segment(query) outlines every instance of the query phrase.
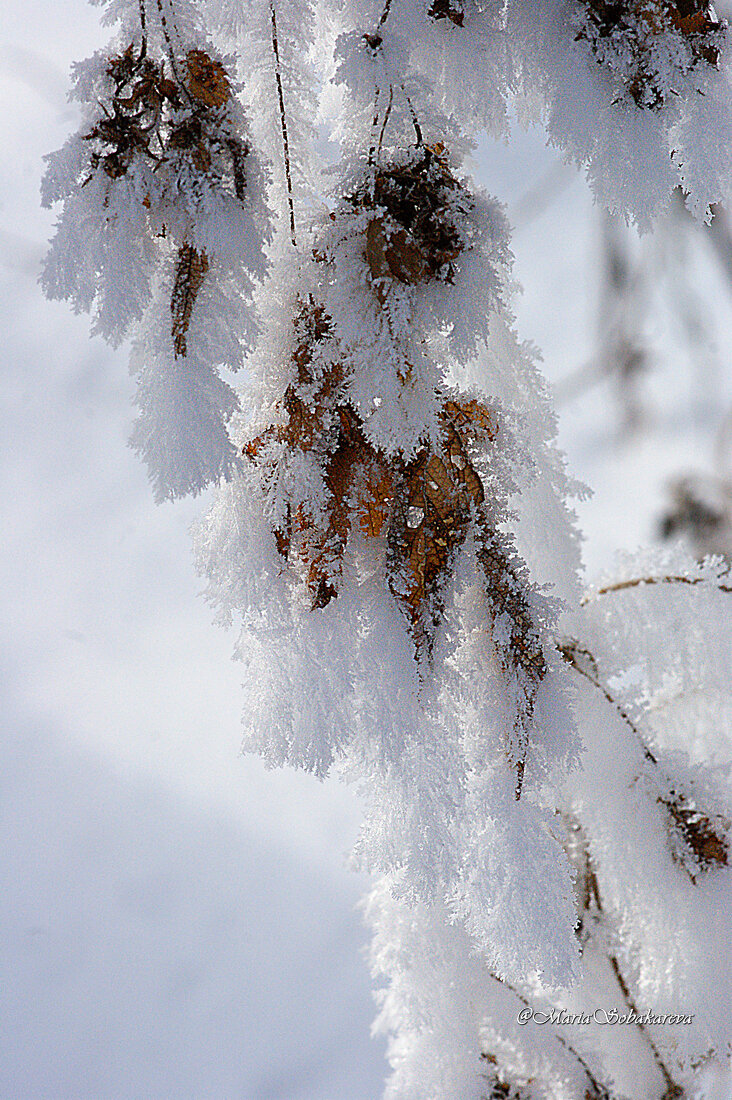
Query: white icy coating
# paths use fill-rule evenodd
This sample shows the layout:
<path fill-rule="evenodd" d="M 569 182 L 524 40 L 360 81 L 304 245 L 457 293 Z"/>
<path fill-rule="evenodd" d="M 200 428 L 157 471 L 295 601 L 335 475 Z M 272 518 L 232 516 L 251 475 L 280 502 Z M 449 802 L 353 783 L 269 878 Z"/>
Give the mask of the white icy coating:
<path fill-rule="evenodd" d="M 308 0 L 207 0 L 205 11 L 216 39 L 237 55 L 237 66 L 250 116 L 250 124 L 256 147 L 267 158 L 273 178 L 270 199 L 272 206 L 281 215 L 280 228 L 284 234 L 289 232 L 287 208 L 287 183 L 283 153 L 282 115 L 276 76 L 278 70 L 283 100 L 297 232 L 307 232 L 307 219 L 311 213 L 315 183 L 315 122 L 318 100 L 316 67 L 325 60 L 316 41 L 315 5 Z M 276 30 L 279 64 L 275 66 L 273 54 L 273 9 Z"/>
<path fill-rule="evenodd" d="M 505 5 L 464 0 L 459 6 L 464 16 L 460 27 L 447 18 L 430 19 L 428 0 L 393 0 L 385 24 L 378 26 L 384 4 L 352 2 L 337 6 L 337 17 L 345 32 L 339 50 L 342 76 L 358 91 L 366 127 L 369 53 L 362 34 L 378 32 L 384 42 L 370 68 L 379 68 L 376 81 L 384 90 L 390 79 L 394 87 L 394 105 L 405 133 L 409 125 L 401 84 L 405 85 L 429 131 L 431 114 L 444 140 L 456 121 L 467 137 L 483 128 L 496 135 L 505 134 L 507 105 L 518 100 L 518 109 L 543 119 L 549 140 L 585 169 L 597 200 L 649 230 L 653 218 L 665 210 L 675 187 L 682 185 L 695 216 L 708 219 L 710 205 L 732 195 L 732 43 L 724 28 L 709 37 L 719 55 L 715 65 L 694 58 L 687 37 L 658 16 L 653 1 L 638 6 L 639 14 L 629 18 L 627 35 L 617 31 L 611 39 L 588 40 L 577 35 L 588 27 L 587 10 L 579 0 L 513 0 Z M 663 101 L 654 107 L 650 93 L 637 104 L 627 91 L 639 41 L 642 45 L 643 70 Z M 356 59 L 361 57 L 362 76 L 358 79 Z M 351 130 L 355 123 L 351 116 L 344 124 Z M 665 28 L 649 35 L 648 26 Z M 381 90 L 382 112 L 387 92 Z"/>
<path fill-rule="evenodd" d="M 576 37 L 583 24 L 583 9 L 573 0 L 513 0 L 507 7 L 507 34 L 515 52 L 521 85 L 545 123 L 549 139 L 586 170 L 588 179 L 598 201 L 649 229 L 653 218 L 666 210 L 674 187 L 683 186 L 690 208 L 699 218 L 708 218 L 710 202 L 727 200 L 732 191 L 732 148 L 728 140 L 732 118 L 732 68 L 730 35 L 720 36 L 718 66 L 701 62 L 686 71 L 682 37 L 651 36 L 652 58 L 644 62 L 644 68 L 655 65 L 661 88 L 669 92 L 658 107 L 639 106 L 625 94 L 620 80 L 628 44 L 622 39 L 607 48 L 613 52 L 604 65 L 593 55 L 589 41 Z"/>
<path fill-rule="evenodd" d="M 274 249 L 257 151 L 247 148 L 245 197 L 221 170 L 209 174 L 173 152 L 155 169 L 140 151 L 115 181 L 90 160 L 89 130 L 99 119 L 98 100 L 112 95 L 108 59 L 142 37 L 137 4 L 111 4 L 107 16 L 124 24 L 116 45 L 79 69 L 76 94 L 88 112 L 81 132 L 52 161 L 44 200 L 66 202 L 44 278 L 47 293 L 94 312 L 94 328 L 115 343 L 131 335 L 140 411 L 132 442 L 148 463 L 158 500 L 217 485 L 208 514 L 196 527 L 196 553 L 220 617 L 239 626 L 237 652 L 248 682 L 243 745 L 273 767 L 289 763 L 324 779 L 333 769 L 358 788 L 366 808 L 353 863 L 380 877 L 368 909 L 375 932 L 374 968 L 388 980 L 380 1026 L 391 1035 L 392 1099 L 480 1100 L 497 1081 L 519 1100 L 691 1097 L 698 1067 L 725 1054 L 727 1010 L 714 949 L 726 936 L 724 897 L 730 875 L 717 858 L 728 829 L 729 630 L 716 566 L 680 565 L 679 599 L 638 585 L 579 604 L 577 539 L 567 501 L 574 490 L 554 444 L 554 416 L 530 348 L 518 342 L 507 300 L 511 289 L 508 229 L 502 210 L 458 173 L 477 126 L 504 133 L 506 103 L 519 87 L 545 116 L 549 138 L 584 166 L 599 200 L 646 227 L 681 180 L 700 216 L 729 189 L 730 102 L 725 45 L 718 68 L 692 64 L 667 41 L 653 44 L 654 78 L 669 99 L 657 106 L 621 95 L 629 74 L 622 41 L 609 52 L 577 37 L 578 9 L 552 2 L 461 5 L 463 25 L 431 16 L 429 3 L 357 4 L 320 8 L 218 1 L 209 5 L 227 45 L 236 49 L 256 115 L 253 143 L 277 163 L 276 204 L 284 213 L 289 189 L 279 158 L 282 120 L 276 69 L 284 97 L 299 248 L 287 246 L 287 213 Z M 340 567 L 337 598 L 314 608 L 303 568 L 279 554 L 275 534 L 290 510 L 325 525 L 330 501 L 322 454 L 272 436 L 255 459 L 240 452 L 272 425 L 284 425 L 288 388 L 297 381 L 295 319 L 309 300 L 324 307 L 333 329 L 312 355 L 312 377 L 341 370 L 337 399 L 358 414 L 365 439 L 379 454 L 402 462 L 441 442 L 444 402 L 476 398 L 496 416 L 496 432 L 470 454 L 486 489 L 484 515 L 524 602 L 531 640 L 539 646 L 545 670 L 533 686 L 526 669 L 501 667 L 518 627 L 486 585 L 478 536 L 469 535 L 453 555 L 431 651 L 419 655 L 388 573 L 388 540 L 351 529 Z M 442 268 L 410 277 L 375 272 L 368 241 L 375 224 L 394 247 L 405 225 L 375 199 L 377 174 L 421 164 L 427 156 L 455 181 L 439 213 L 459 246 Z M 684 1032 L 636 1027 L 633 1072 L 623 1071 L 614 1032 L 580 1034 L 518 1026 L 518 1006 L 593 1008 L 612 997 L 620 1007 L 694 1013 L 695 1025 Z M 328 70 L 316 44 L 332 43 L 341 110 L 332 132 L 343 147 L 342 166 L 332 177 L 327 214 L 309 218 L 313 69 Z M 204 48 L 216 58 L 193 7 L 163 1 L 146 26 L 158 52 Z M 179 250 L 186 244 L 209 263 L 192 309 L 185 354 L 174 347 L 169 316 Z M 251 141 L 242 110 L 234 99 L 208 116 L 220 137 Z M 716 859 L 704 862 L 683 831 L 679 810 L 714 829 Z M 250 350 L 248 388 L 241 397 L 216 372 L 239 367 Z M 282 53 L 278 68 L 270 55 L 273 12 Z M 527 740 L 523 785 L 515 777 L 523 734 Z M 672 653 L 667 633 L 680 625 L 685 644 Z M 696 616 L 714 622 L 714 632 L 694 630 Z M 596 886 L 583 902 L 590 869 Z"/>

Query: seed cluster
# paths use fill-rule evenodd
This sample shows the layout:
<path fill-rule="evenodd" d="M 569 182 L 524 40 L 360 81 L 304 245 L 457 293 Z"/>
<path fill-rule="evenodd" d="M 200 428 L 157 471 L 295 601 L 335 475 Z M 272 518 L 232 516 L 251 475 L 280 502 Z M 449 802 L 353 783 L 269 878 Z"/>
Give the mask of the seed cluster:
<path fill-rule="evenodd" d="M 579 39 L 586 39 L 598 60 L 615 71 L 623 85 L 623 97 L 632 99 L 638 107 L 660 108 L 675 90 L 669 83 L 674 77 L 681 78 L 700 63 L 716 66 L 727 26 L 716 19 L 709 0 L 581 0 Z"/>
<path fill-rule="evenodd" d="M 190 50 L 181 63 L 152 59 L 144 49 L 138 50 L 132 42 L 121 55 L 110 58 L 107 71 L 113 85 L 108 103 L 100 102 L 103 115 L 83 138 L 92 143 L 91 165 L 94 170 L 100 166 L 110 179 L 117 180 L 128 172 L 136 156 L 142 157 L 158 172 L 168 160 L 186 155 L 200 174 L 213 173 L 218 183 L 230 183 L 238 198 L 243 198 L 245 183 L 244 163 L 249 148 L 232 134 L 223 132 L 221 111 L 231 96 L 231 88 L 224 67 L 201 50 Z"/>
<path fill-rule="evenodd" d="M 90 163 L 93 173 L 100 169 L 112 181 L 118 181 L 129 173 L 138 158 L 155 172 L 160 187 L 165 188 L 166 172 L 172 181 L 166 201 L 175 201 L 180 181 L 185 176 L 186 186 L 195 189 L 200 181 L 207 180 L 209 185 L 233 195 L 240 202 L 245 199 L 247 143 L 238 138 L 226 112 L 233 93 L 225 68 L 201 49 L 190 49 L 181 61 L 170 58 L 155 60 L 148 55 L 146 44 L 138 49 L 131 43 L 121 54 L 110 59 L 107 68 L 112 90 L 107 103 L 101 101 L 102 116 L 83 137 L 92 147 Z M 209 268 L 209 257 L 185 240 L 178 249 L 171 301 L 171 334 L 175 358 L 187 355 L 187 335 L 196 300 Z M 165 209 L 160 210 L 152 231 L 165 236 Z M 152 213 L 153 201 L 148 193 L 142 203 Z"/>
<path fill-rule="evenodd" d="M 473 206 L 468 190 L 452 175 L 441 146 L 416 146 L 402 164 L 396 162 L 378 169 L 373 180 L 367 180 L 354 192 L 345 198 L 347 205 L 356 210 L 373 210 L 373 218 L 369 221 L 365 244 L 365 254 L 377 294 L 383 304 L 393 282 L 414 285 L 434 280 L 453 282 L 456 260 L 470 243 L 462 226 Z"/>

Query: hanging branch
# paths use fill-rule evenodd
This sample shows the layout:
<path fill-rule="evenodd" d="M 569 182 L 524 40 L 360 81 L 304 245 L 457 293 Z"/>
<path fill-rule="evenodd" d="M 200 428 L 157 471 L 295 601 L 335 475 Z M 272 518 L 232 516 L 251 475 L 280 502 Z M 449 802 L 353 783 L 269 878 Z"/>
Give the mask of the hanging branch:
<path fill-rule="evenodd" d="M 381 143 L 381 136 L 376 144 L 374 141 L 374 137 L 377 131 L 379 120 L 379 102 L 381 91 L 379 84 L 375 82 L 374 111 L 371 126 L 371 143 L 368 156 L 368 163 L 371 170 L 371 199 L 373 203 L 376 182 L 377 168 L 377 148 L 380 153 Z"/>
<path fill-rule="evenodd" d="M 272 34 L 272 45 L 275 62 L 275 74 L 278 96 L 283 147 L 283 153 L 287 190 L 291 240 L 294 247 L 297 247 L 292 178 L 288 133 L 282 79 L 275 5 L 274 0 L 270 0 L 270 7 Z"/>
<path fill-rule="evenodd" d="M 389 90 L 389 98 L 384 117 L 382 126 L 380 131 L 376 153 L 377 165 L 380 165 L 381 152 L 385 135 L 386 129 L 390 115 L 393 103 L 393 85 L 390 83 Z"/>
<path fill-rule="evenodd" d="M 729 862 L 729 844 L 724 831 L 729 828 L 729 824 L 719 820 L 720 831 L 716 831 L 709 816 L 697 810 L 692 800 L 674 788 L 674 782 L 661 772 L 668 793 L 657 795 L 656 801 L 666 812 L 669 824 L 691 854 L 694 868 L 698 871 L 707 871 L 713 866 L 727 866 Z M 659 761 L 646 744 L 639 729 L 600 679 L 596 660 L 591 652 L 573 639 L 558 645 L 559 651 L 568 664 L 600 691 L 635 735 L 647 761 L 660 770 Z M 685 857 L 672 849 L 672 860 L 680 865 L 693 884 L 697 885 L 697 876 Z"/>
<path fill-rule="evenodd" d="M 383 26 L 388 18 L 390 13 L 391 5 L 392 0 L 386 0 L 384 8 L 378 24 L 379 27 Z"/>

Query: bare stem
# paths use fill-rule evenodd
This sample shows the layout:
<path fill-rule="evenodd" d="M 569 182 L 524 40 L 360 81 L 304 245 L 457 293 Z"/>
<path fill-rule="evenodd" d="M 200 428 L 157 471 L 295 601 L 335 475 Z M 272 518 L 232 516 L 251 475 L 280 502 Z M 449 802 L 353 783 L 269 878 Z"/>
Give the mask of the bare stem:
<path fill-rule="evenodd" d="M 139 0 L 139 10 L 141 30 L 141 49 L 140 60 L 146 56 L 147 50 L 147 37 L 146 14 L 145 0 Z"/>
<path fill-rule="evenodd" d="M 642 577 L 629 579 L 604 586 L 583 597 L 581 601 L 582 606 L 589 604 L 598 598 L 612 593 L 638 587 L 672 584 L 695 586 L 706 582 L 706 578 L 699 577 L 695 578 L 681 575 L 667 575 L 658 577 Z M 718 590 L 728 593 L 732 593 L 732 585 L 716 582 Z"/>
<path fill-rule="evenodd" d="M 290 153 L 288 131 L 283 90 L 275 5 L 274 0 L 270 0 L 271 25 L 272 29 L 272 45 L 275 62 L 275 74 L 278 96 L 283 147 L 284 164 L 287 190 L 290 227 L 290 235 L 293 246 L 297 247 Z"/>
<path fill-rule="evenodd" d="M 421 129 L 415 109 L 403 83 L 402 82 L 401 88 L 409 108 L 416 137 L 416 142 L 417 146 L 423 146 L 423 137 Z"/>
<path fill-rule="evenodd" d="M 166 44 L 172 71 L 178 85 L 187 97 L 190 99 L 190 94 L 186 85 L 181 78 L 178 69 L 175 52 L 166 17 L 163 9 L 162 0 L 157 0 L 157 4 L 161 25 L 162 31 Z M 172 8 L 171 10 L 171 19 L 172 17 Z M 180 36 L 176 35 L 180 40 Z"/>
<path fill-rule="evenodd" d="M 389 91 L 389 98 L 379 136 L 376 154 L 377 164 L 380 162 L 381 152 L 388 122 L 393 102 L 393 85 L 390 84 Z"/>
<path fill-rule="evenodd" d="M 559 652 L 568 664 L 600 691 L 635 735 L 640 744 L 646 758 L 655 765 L 659 762 L 645 743 L 638 727 L 601 681 L 597 672 L 597 663 L 591 652 L 585 647 L 573 641 L 558 644 Z M 584 657 L 590 665 L 592 672 L 580 662 L 579 657 Z"/>

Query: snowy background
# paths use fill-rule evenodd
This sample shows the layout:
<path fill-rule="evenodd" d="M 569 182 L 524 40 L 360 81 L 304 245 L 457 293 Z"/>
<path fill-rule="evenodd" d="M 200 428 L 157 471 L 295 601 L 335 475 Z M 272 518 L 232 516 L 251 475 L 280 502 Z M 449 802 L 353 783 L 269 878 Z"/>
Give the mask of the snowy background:
<path fill-rule="evenodd" d="M 69 65 L 103 44 L 108 36 L 87 4 L 9 0 L 0 47 L 0 315 L 2 319 L 2 611 L 3 755 L 0 788 L 0 1100 L 375 1100 L 385 1074 L 382 1046 L 368 1037 L 373 1008 L 357 901 L 366 884 L 343 867 L 360 815 L 350 791 L 294 773 L 266 772 L 258 761 L 238 756 L 240 714 L 247 701 L 239 669 L 230 659 L 233 639 L 214 627 L 191 561 L 188 527 L 204 506 L 198 501 L 155 508 L 143 469 L 125 443 L 133 420 L 125 356 L 88 337 L 88 320 L 42 298 L 35 282 L 54 216 L 38 207 L 43 154 L 58 147 L 76 122 L 65 98 Z M 655 536 L 669 475 L 711 467 L 714 430 L 732 400 L 732 312 L 724 276 L 702 234 L 689 238 L 683 274 L 707 331 L 693 362 L 678 327 L 678 301 L 659 292 L 648 322 L 654 362 L 645 392 L 648 415 L 644 431 L 625 439 L 611 385 L 604 384 L 561 406 L 560 435 L 572 472 L 596 491 L 579 509 L 590 574 L 609 565 L 616 549 L 648 544 Z M 476 152 L 476 169 L 486 187 L 509 205 L 523 299 L 517 304 L 521 334 L 542 348 L 548 377 L 561 381 L 592 360 L 600 230 L 584 184 L 535 133 L 518 133 L 510 146 L 487 144 Z"/>

